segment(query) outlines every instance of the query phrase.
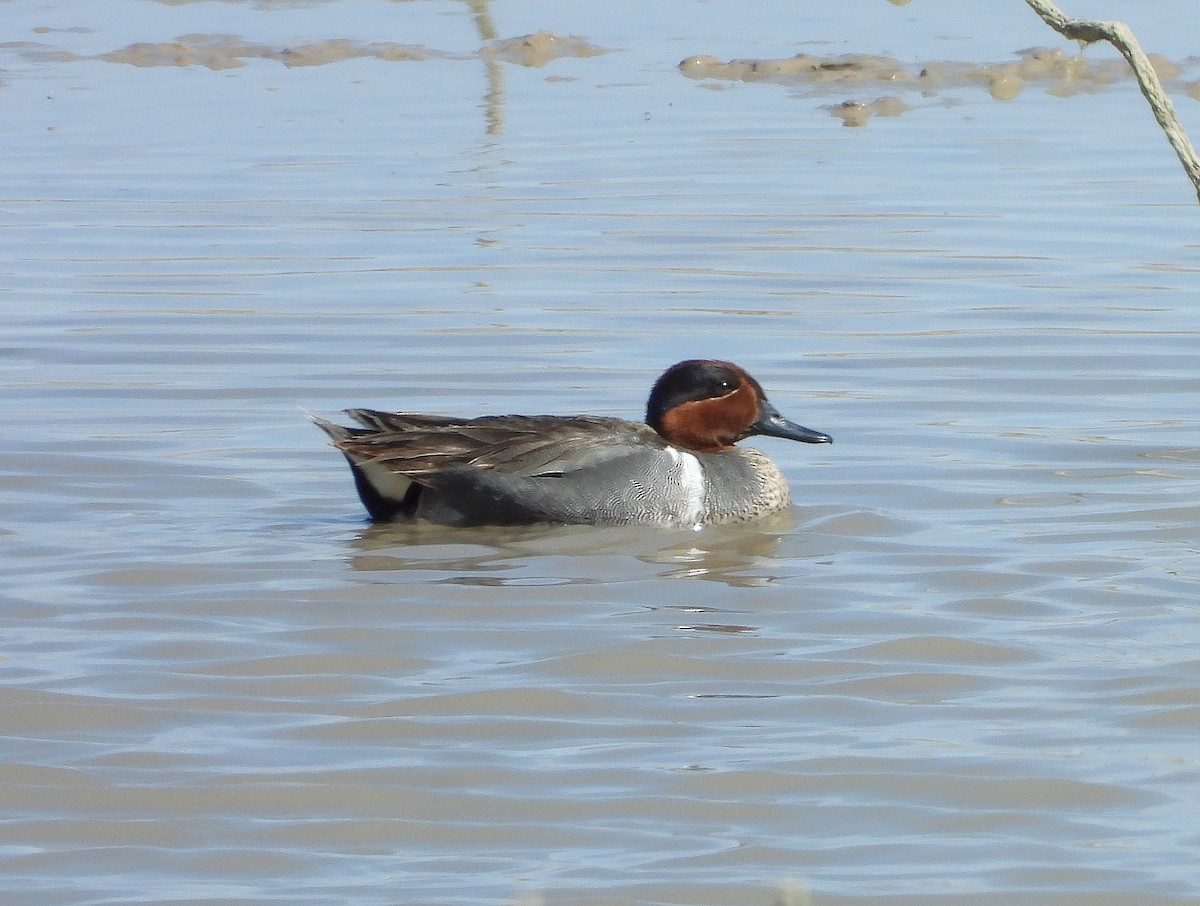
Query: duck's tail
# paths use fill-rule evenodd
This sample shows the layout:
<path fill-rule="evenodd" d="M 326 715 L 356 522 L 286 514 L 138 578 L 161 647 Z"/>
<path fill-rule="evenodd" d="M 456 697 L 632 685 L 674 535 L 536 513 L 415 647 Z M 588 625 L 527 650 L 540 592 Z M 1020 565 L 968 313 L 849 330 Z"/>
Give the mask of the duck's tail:
<path fill-rule="evenodd" d="M 332 445 L 343 453 L 351 469 L 358 495 L 373 521 L 388 521 L 412 515 L 421 490 L 419 486 L 382 464 L 354 456 L 347 448 L 358 435 L 368 433 L 366 429 L 345 427 L 309 413 L 309 419 L 330 437 Z"/>

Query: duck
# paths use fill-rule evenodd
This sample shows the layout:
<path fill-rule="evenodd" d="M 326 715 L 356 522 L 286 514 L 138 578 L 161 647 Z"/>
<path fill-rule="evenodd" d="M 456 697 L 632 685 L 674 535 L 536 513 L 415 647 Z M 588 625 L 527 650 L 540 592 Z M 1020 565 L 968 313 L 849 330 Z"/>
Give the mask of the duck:
<path fill-rule="evenodd" d="M 692 359 L 672 364 L 654 383 L 647 402 L 645 422 L 589 415 L 494 415 L 471 418 L 354 408 L 344 412 L 357 425 L 349 428 L 315 416 L 311 417 L 348 461 L 359 497 L 373 522 L 421 520 L 456 526 L 557 524 L 703 526 L 751 520 L 790 506 L 790 489 L 782 472 L 765 454 L 737 443 L 756 435 L 814 444 L 832 443 L 832 437 L 786 419 L 769 401 L 760 383 L 739 365 L 720 360 Z"/>

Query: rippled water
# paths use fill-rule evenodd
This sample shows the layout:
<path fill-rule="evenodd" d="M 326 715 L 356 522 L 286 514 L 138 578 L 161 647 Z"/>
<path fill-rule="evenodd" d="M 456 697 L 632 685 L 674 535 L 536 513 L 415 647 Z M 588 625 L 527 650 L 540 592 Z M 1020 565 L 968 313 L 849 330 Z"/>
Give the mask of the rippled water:
<path fill-rule="evenodd" d="M 0 860 L 6 904 L 228 903 L 365 904 L 1190 904 L 1200 901 L 1195 803 L 1200 796 L 1198 281 L 1196 198 L 1130 81 L 1073 94 L 1033 83 L 1007 104 L 968 81 L 936 89 L 687 79 L 679 59 L 885 52 L 916 69 L 929 60 L 1002 62 L 1029 45 L 1061 46 L 1019 2 L 966 15 L 950 2 L 821 11 L 773 3 L 568 4 L 520 3 L 145 3 L 115 10 L 19 0 L 4 7 L 13 44 L 4 48 L 3 297 L 0 474 L 0 797 Z M 691 532 L 568 528 L 454 530 L 366 525 L 343 463 L 304 416 L 356 405 L 463 413 L 586 412 L 637 417 L 652 378 L 668 363 L 694 354 L 734 359 L 756 374 L 784 413 L 836 437 L 832 448 L 761 442 L 792 480 L 796 508 L 759 524 Z M 1183 66 L 1169 87 L 1196 138 L 1194 9 L 1166 2 L 1138 5 L 1143 42 Z M 237 68 L 146 65 L 185 35 L 261 51 Z M 480 45 L 544 30 L 608 54 L 559 56 L 541 67 Z M 824 107 L 893 94 L 914 109 L 850 129 Z M 382 42 L 425 47 L 415 60 L 374 53 L 298 67 L 288 48 L 346 52 Z M 1075 14 L 1131 14 L 1094 2 Z"/>

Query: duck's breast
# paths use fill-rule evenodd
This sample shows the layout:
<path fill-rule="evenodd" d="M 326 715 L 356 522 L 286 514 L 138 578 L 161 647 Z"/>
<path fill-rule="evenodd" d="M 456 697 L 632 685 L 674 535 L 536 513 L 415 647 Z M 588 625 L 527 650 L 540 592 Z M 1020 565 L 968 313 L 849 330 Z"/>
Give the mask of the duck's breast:
<path fill-rule="evenodd" d="M 739 447 L 717 453 L 697 455 L 705 476 L 705 522 L 712 523 L 730 522 L 754 518 L 788 506 L 790 502 L 790 490 L 784 477 L 776 465 L 765 454 L 751 448 Z"/>

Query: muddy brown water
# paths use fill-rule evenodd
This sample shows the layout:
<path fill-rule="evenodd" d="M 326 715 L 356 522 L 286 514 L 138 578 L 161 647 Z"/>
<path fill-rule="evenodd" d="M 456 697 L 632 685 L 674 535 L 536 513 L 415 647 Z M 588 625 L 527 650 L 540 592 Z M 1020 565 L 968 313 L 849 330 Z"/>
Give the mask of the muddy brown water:
<path fill-rule="evenodd" d="M 682 2 L 658 6 L 417 3 L 139 4 L 137 16 L 83 13 L 74 4 L 10 2 L 0 103 L 6 108 L 0 476 L 0 874 L 5 904 L 239 903 L 352 904 L 1194 904 L 1199 900 L 1200 674 L 1198 215 L 1195 197 L 1131 82 L 1119 78 L 1069 93 L 1032 79 L 1006 103 L 978 78 L 950 79 L 936 88 L 687 77 L 678 62 L 874 54 L 913 69 L 933 60 L 1004 67 L 1030 46 L 1061 47 L 1020 4 L 957 20 L 953 4 L 878 5 L 848 24 L 836 12 Z M 358 405 L 468 414 L 585 412 L 637 417 L 652 378 L 668 363 L 698 354 L 733 359 L 759 377 L 779 410 L 836 438 L 822 448 L 761 441 L 792 481 L 796 507 L 768 521 L 696 532 L 574 527 L 464 530 L 366 525 L 343 464 L 305 417 Z M 1158 2 L 1134 30 L 1180 69 L 1168 84 L 1196 135 L 1188 4 Z M 895 95 L 904 104 L 847 129 L 831 108 Z"/>

